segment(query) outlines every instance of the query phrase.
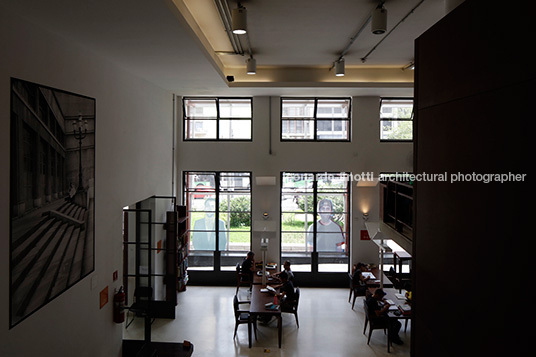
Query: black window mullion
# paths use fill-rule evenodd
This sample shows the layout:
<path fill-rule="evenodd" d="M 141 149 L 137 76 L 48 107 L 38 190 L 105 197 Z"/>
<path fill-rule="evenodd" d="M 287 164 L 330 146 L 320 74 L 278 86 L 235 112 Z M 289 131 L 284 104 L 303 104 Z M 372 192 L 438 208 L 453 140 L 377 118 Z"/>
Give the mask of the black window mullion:
<path fill-rule="evenodd" d="M 316 225 L 317 220 L 318 208 L 317 210 L 318 200 L 318 189 L 317 178 L 317 174 L 315 173 L 313 177 L 313 231 L 314 235 L 313 246 L 313 252 L 317 253 L 317 223 Z"/>
<path fill-rule="evenodd" d="M 219 98 L 215 98 L 216 102 L 216 140 L 221 140 L 220 137 L 220 107 Z"/>
<path fill-rule="evenodd" d="M 318 140 L 317 135 L 317 128 L 318 112 L 317 114 L 318 106 L 318 98 L 315 98 L 314 101 L 314 121 L 313 119 L 314 125 L 314 134 L 313 138 L 315 141 Z"/>

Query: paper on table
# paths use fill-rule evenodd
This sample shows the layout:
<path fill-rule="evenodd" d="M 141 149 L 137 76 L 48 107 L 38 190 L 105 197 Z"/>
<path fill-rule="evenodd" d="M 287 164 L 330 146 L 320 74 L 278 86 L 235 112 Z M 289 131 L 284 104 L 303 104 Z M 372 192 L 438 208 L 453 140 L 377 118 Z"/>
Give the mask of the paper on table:
<path fill-rule="evenodd" d="M 368 278 L 372 279 L 376 279 L 376 277 L 370 272 L 363 272 L 361 273 L 364 278 L 370 277 Z"/>

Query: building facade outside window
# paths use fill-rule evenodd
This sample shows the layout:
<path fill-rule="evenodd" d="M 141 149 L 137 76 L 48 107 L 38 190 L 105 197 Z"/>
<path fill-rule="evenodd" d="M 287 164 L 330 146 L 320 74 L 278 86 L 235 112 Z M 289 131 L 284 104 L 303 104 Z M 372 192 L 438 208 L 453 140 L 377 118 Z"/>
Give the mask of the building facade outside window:
<path fill-rule="evenodd" d="M 242 261 L 245 255 L 251 248 L 251 172 L 184 172 L 184 201 L 187 207 L 189 218 L 189 270 L 234 270 L 237 263 Z"/>
<path fill-rule="evenodd" d="M 350 98 L 281 98 L 281 141 L 350 141 L 350 118 L 351 102 Z"/>
<path fill-rule="evenodd" d="M 382 98 L 380 105 L 380 141 L 413 141 L 413 98 Z"/>
<path fill-rule="evenodd" d="M 247 141 L 252 139 L 252 98 L 191 98 L 185 97 L 183 100 L 183 136 L 184 140 L 207 141 L 221 140 L 224 141 Z"/>

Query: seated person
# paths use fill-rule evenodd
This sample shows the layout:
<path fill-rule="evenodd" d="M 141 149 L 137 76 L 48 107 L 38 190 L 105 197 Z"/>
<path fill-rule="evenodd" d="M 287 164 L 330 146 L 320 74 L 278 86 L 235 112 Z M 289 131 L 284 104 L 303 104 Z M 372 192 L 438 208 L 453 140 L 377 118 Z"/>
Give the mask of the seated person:
<path fill-rule="evenodd" d="M 284 270 L 278 273 L 272 274 L 271 277 L 276 278 L 280 280 L 280 277 L 281 273 L 285 272 L 287 274 L 288 280 L 294 282 L 294 275 L 292 271 L 291 270 L 290 265 L 291 265 L 289 261 L 288 260 L 284 262 L 283 265 Z"/>
<path fill-rule="evenodd" d="M 390 304 L 385 301 L 384 296 L 386 295 L 383 289 L 379 288 L 375 290 L 373 295 L 369 296 L 366 300 L 368 311 L 370 316 L 375 316 L 379 319 L 384 319 L 388 324 L 388 331 L 390 340 L 394 343 L 399 345 L 404 344 L 398 334 L 401 327 L 401 323 L 397 319 L 393 318 L 387 318 L 387 313 L 389 309 Z"/>
<path fill-rule="evenodd" d="M 248 274 L 246 275 L 250 278 L 249 279 L 248 281 L 252 282 L 253 281 L 253 277 L 255 270 L 254 252 L 250 251 L 249 250 L 246 257 L 243 261 L 241 265 L 241 270 L 239 271 L 243 274 Z"/>
<path fill-rule="evenodd" d="M 365 264 L 361 263 L 357 263 L 355 267 L 355 271 L 353 272 L 352 279 L 353 287 L 355 292 L 360 295 L 364 295 L 367 289 L 366 287 L 366 283 L 370 278 L 370 276 L 364 277 L 362 273 L 368 271 L 368 270 Z"/>
<path fill-rule="evenodd" d="M 296 300 L 296 295 L 294 286 L 292 282 L 288 278 L 288 274 L 284 271 L 279 274 L 282 283 L 279 289 L 280 293 L 278 295 L 279 303 L 282 310 L 291 307 L 293 302 Z"/>

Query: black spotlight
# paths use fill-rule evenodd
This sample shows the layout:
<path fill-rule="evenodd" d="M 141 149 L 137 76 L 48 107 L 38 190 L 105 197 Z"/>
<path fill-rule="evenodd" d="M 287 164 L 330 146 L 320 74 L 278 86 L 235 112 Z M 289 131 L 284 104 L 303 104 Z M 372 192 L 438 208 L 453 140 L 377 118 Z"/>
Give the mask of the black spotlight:
<path fill-rule="evenodd" d="M 230 75 L 226 76 L 226 77 L 229 83 L 230 82 L 234 82 L 234 76 Z"/>

